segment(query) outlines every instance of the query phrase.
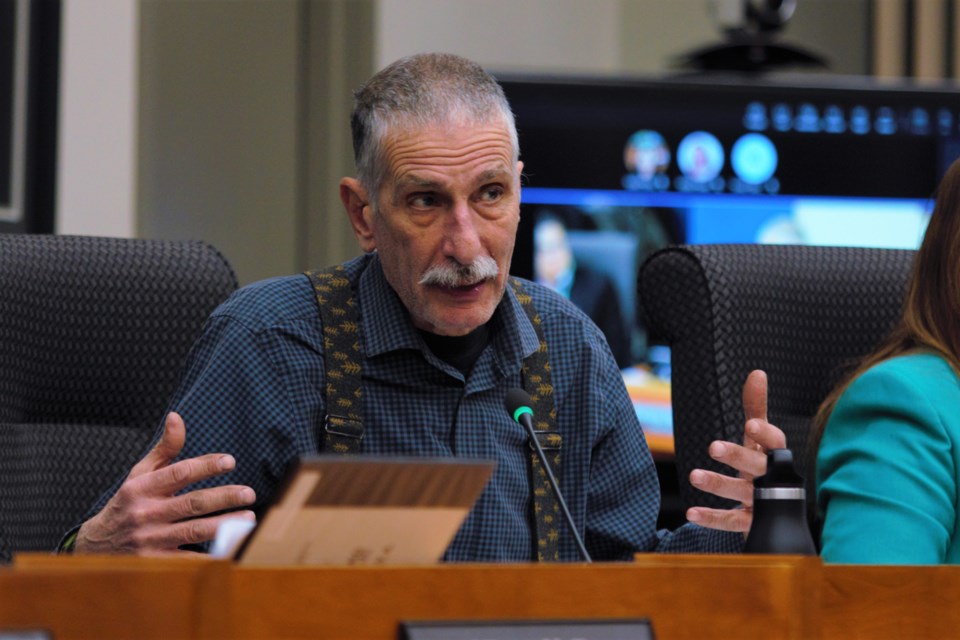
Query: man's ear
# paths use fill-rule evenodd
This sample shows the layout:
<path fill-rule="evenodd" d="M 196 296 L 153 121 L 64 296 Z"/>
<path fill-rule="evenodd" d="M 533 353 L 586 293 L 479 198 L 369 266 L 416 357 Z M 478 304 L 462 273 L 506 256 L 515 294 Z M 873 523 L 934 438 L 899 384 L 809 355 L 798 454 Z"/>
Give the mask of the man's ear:
<path fill-rule="evenodd" d="M 373 231 L 373 210 L 366 192 L 357 179 L 346 177 L 340 181 L 339 188 L 340 197 L 362 251 L 369 253 L 376 249 Z"/>

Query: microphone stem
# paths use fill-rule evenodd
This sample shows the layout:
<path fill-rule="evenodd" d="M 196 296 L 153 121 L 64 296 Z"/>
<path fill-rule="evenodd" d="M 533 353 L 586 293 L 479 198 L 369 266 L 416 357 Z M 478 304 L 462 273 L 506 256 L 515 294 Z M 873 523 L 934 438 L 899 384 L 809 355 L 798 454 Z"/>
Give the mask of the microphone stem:
<path fill-rule="evenodd" d="M 577 530 L 571 515 L 564 500 L 560 498 L 561 494 L 557 481 L 552 471 L 547 458 L 538 440 L 529 420 L 521 420 L 525 427 L 546 473 L 549 482 L 555 494 L 558 498 L 557 502 L 560 507 L 575 541 L 581 558 L 586 562 L 593 562 Z"/>

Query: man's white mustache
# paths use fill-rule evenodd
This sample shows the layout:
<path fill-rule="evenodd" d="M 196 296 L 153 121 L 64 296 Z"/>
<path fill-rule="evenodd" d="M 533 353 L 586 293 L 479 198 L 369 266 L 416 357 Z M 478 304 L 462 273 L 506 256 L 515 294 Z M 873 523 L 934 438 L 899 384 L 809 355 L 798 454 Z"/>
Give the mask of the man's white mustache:
<path fill-rule="evenodd" d="M 474 285 L 484 280 L 496 278 L 500 272 L 495 260 L 488 256 L 480 256 L 467 266 L 454 262 L 450 262 L 433 266 L 425 272 L 419 282 L 420 285 L 446 287 L 450 288 Z"/>

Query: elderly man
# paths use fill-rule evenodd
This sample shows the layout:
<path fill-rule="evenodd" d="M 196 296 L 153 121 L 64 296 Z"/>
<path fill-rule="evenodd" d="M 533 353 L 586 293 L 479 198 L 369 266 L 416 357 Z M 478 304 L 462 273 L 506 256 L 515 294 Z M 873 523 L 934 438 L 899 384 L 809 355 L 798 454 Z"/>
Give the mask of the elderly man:
<path fill-rule="evenodd" d="M 292 458 L 319 451 L 353 451 L 372 455 L 458 456 L 496 460 L 494 476 L 448 549 L 446 561 L 573 560 L 579 556 L 573 540 L 561 530 L 544 531 L 539 501 L 534 495 L 536 468 L 524 433 L 503 407 L 507 391 L 520 386 L 534 391 L 538 423 L 575 523 L 596 559 L 627 559 L 637 551 L 737 551 L 743 535 L 689 524 L 673 532 L 655 531 L 660 495 L 654 465 L 610 349 L 594 324 L 568 301 L 540 285 L 508 277 L 519 216 L 522 165 L 512 112 L 498 83 L 476 64 L 454 55 L 426 54 L 403 59 L 382 70 L 357 92 L 352 127 L 357 176 L 341 180 L 339 193 L 364 255 L 333 270 L 264 281 L 241 289 L 213 314 L 194 349 L 154 447 L 100 503 L 67 544 L 79 552 L 167 553 L 211 540 L 226 510 L 253 517 L 246 509 L 268 502 Z M 693 481 L 706 490 L 750 503 L 753 476 L 765 470 L 764 447 L 783 446 L 782 434 L 765 421 L 765 381 L 747 391 L 749 427 L 756 434 L 749 446 L 714 442 L 712 454 L 741 472 L 741 479 L 695 471 Z M 712 528 L 741 532 L 749 526 L 749 508 L 724 512 L 694 508 L 688 517 Z"/>

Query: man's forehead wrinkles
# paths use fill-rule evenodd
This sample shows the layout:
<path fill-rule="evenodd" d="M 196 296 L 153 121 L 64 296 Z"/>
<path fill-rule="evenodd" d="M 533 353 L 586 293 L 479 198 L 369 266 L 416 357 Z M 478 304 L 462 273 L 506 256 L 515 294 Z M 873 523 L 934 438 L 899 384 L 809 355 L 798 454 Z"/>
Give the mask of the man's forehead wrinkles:
<path fill-rule="evenodd" d="M 507 146 L 508 139 L 504 136 L 486 136 L 467 141 L 461 144 L 452 145 L 449 140 L 422 138 L 398 138 L 392 146 L 399 152 L 407 152 L 411 149 L 416 149 L 418 153 L 422 150 L 441 156 L 458 156 L 467 155 L 499 145 Z"/>
<path fill-rule="evenodd" d="M 432 162 L 440 164 L 464 164 L 479 160 L 488 156 L 503 156 L 508 161 L 513 158 L 513 149 L 509 137 L 505 132 L 497 131 L 468 132 L 463 136 L 453 139 L 447 135 L 442 136 L 434 131 L 402 132 L 389 137 L 385 142 L 384 148 L 395 164 L 410 161 L 414 163 L 425 162 Z"/>
<path fill-rule="evenodd" d="M 498 126 L 466 127 L 454 126 L 456 127 L 437 126 L 412 129 L 397 129 L 385 135 L 384 143 L 405 146 L 412 144 L 424 144 L 442 146 L 448 146 L 452 139 L 451 135 L 457 135 L 465 131 L 467 135 L 465 142 L 467 146 L 474 144 L 486 144 L 492 139 L 502 139 L 510 142 L 509 131 Z"/>
<path fill-rule="evenodd" d="M 482 145 L 465 152 L 446 149 L 435 149 L 420 147 L 410 147 L 406 149 L 395 148 L 388 152 L 388 158 L 395 166 L 454 167 L 464 167 L 494 164 L 509 165 L 511 160 L 509 149 L 498 145 Z"/>
<path fill-rule="evenodd" d="M 447 181 L 426 176 L 421 174 L 418 169 L 412 169 L 403 173 L 396 181 L 399 186 L 406 186 L 410 185 L 423 187 L 434 186 L 442 186 Z M 485 169 L 477 173 L 472 179 L 473 182 L 478 183 L 500 178 L 511 175 L 509 168 L 502 166 L 498 166 Z"/>
<path fill-rule="evenodd" d="M 410 163 L 410 165 L 398 167 L 399 173 L 393 182 L 395 191 L 411 189 L 445 189 L 460 181 L 463 177 L 458 178 L 446 175 L 438 176 L 430 175 L 439 170 L 442 174 L 444 169 L 428 163 Z M 476 173 L 468 177 L 466 183 L 476 187 L 488 182 L 495 181 L 509 180 L 512 175 L 511 167 L 502 162 L 497 162 L 493 165 L 477 169 Z"/>

